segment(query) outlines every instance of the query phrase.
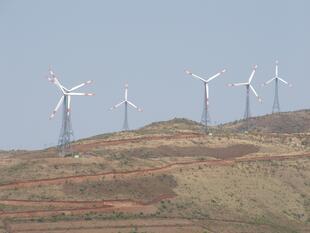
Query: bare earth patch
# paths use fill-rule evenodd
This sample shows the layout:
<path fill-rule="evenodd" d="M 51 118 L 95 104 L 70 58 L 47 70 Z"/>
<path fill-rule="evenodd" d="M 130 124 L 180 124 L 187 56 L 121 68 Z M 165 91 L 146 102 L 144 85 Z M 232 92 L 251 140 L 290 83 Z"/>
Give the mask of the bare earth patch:
<path fill-rule="evenodd" d="M 259 147 L 254 145 L 248 144 L 239 144 L 237 145 L 233 145 L 225 147 L 209 148 L 211 147 L 201 146 L 180 147 L 172 146 L 160 146 L 156 148 L 141 148 L 137 149 L 129 150 L 125 152 L 129 157 L 133 156 L 145 159 L 147 158 L 168 157 L 213 157 L 219 159 L 233 159 L 237 157 L 241 157 L 249 154 L 259 152 Z"/>

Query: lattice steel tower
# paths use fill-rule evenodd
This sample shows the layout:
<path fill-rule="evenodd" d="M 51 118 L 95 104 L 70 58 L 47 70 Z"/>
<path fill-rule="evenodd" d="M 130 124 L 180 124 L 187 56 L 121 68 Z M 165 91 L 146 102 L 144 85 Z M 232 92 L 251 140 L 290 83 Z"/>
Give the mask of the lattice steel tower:
<path fill-rule="evenodd" d="M 249 119 L 247 118 L 251 117 L 250 104 L 250 93 L 251 89 L 252 91 L 257 98 L 258 98 L 259 102 L 262 102 L 261 98 L 258 95 L 256 91 L 252 85 L 251 84 L 252 81 L 257 68 L 257 66 L 256 64 L 253 68 L 252 72 L 249 78 L 248 82 L 242 83 L 229 84 L 227 85 L 231 87 L 236 86 L 245 86 L 246 88 L 246 104 L 245 108 L 244 119 Z"/>
<path fill-rule="evenodd" d="M 60 134 L 58 142 L 58 149 L 61 156 L 64 156 L 72 153 L 71 148 L 71 143 L 74 139 L 74 135 L 73 133 L 71 119 L 71 115 L 68 111 L 67 109 L 68 103 L 68 96 L 64 96 L 63 110 L 62 123 Z"/>
<path fill-rule="evenodd" d="M 204 126 L 206 133 L 208 130 L 208 125 L 211 124 L 211 119 L 209 111 L 210 105 L 209 107 L 208 92 L 208 84 L 205 84 L 204 87 L 204 94 L 203 109 L 201 118 L 201 122 L 205 127 Z"/>
<path fill-rule="evenodd" d="M 279 77 L 279 68 L 278 61 L 276 61 L 275 72 L 275 76 L 271 79 L 264 83 L 263 86 L 265 86 L 269 84 L 273 81 L 275 81 L 275 85 L 274 100 L 272 108 L 272 113 L 277 113 L 281 111 L 280 107 L 279 94 L 279 81 L 280 81 L 286 85 L 289 85 L 287 86 L 292 87 L 292 85 L 288 83 L 288 82 L 283 79 Z"/>
<path fill-rule="evenodd" d="M 63 108 L 62 125 L 58 142 L 59 155 L 64 156 L 71 153 L 71 143 L 74 137 L 72 128 L 71 119 L 71 102 L 72 96 L 92 96 L 95 94 L 89 93 L 80 93 L 72 92 L 82 87 L 87 84 L 89 84 L 93 81 L 90 80 L 81 84 L 78 85 L 70 89 L 68 89 L 61 84 L 54 73 L 50 67 L 49 71 L 49 75 L 48 80 L 53 83 L 61 90 L 62 94 L 62 95 L 53 112 L 50 117 L 51 120 L 55 115 L 57 111 L 63 103 Z"/>
<path fill-rule="evenodd" d="M 124 104 L 124 117 L 123 130 L 125 131 L 129 130 L 128 117 L 128 105 L 129 105 L 136 109 L 140 112 L 144 111 L 140 108 L 138 107 L 128 100 L 128 83 L 127 85 L 126 83 L 125 88 L 124 100 L 109 109 L 111 110 L 115 109 L 119 107 L 123 104 Z"/>
<path fill-rule="evenodd" d="M 185 70 L 185 73 L 189 75 L 202 81 L 204 86 L 204 93 L 203 108 L 201 120 L 201 122 L 204 126 L 205 132 L 208 132 L 208 125 L 211 121 L 211 119 L 209 113 L 209 82 L 214 79 L 216 78 L 225 72 L 227 71 L 224 68 L 223 70 L 214 75 L 208 79 L 205 79 L 195 74 L 188 70 Z"/>

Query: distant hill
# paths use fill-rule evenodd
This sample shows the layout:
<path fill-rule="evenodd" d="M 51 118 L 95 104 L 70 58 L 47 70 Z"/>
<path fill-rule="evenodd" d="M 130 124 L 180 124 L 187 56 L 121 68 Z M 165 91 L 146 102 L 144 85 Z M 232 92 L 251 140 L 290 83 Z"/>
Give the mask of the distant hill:
<path fill-rule="evenodd" d="M 306 109 L 308 110 L 303 110 L 270 114 L 262 116 L 252 117 L 247 120 L 248 121 L 242 120 L 236 121 L 216 126 L 210 126 L 210 131 L 223 131 L 235 133 L 247 131 L 251 132 L 274 133 L 310 133 L 310 110 Z M 162 133 L 185 132 L 191 132 L 196 133 L 203 132 L 203 125 L 197 122 L 183 118 L 175 118 L 171 120 L 152 123 L 135 131 L 137 133 Z"/>
<path fill-rule="evenodd" d="M 89 138 L 79 140 L 79 141 L 88 140 L 106 139 L 127 138 L 134 137 L 144 135 L 165 134 L 186 133 L 197 133 L 202 132 L 203 128 L 203 125 L 197 122 L 188 119 L 182 118 L 175 118 L 170 120 L 164 121 L 154 122 L 138 129 L 133 130 L 116 132 L 112 133 L 107 133 L 93 136 Z"/>
<path fill-rule="evenodd" d="M 252 117 L 247 120 L 240 120 L 223 124 L 216 126 L 209 126 L 210 132 L 222 132 L 237 133 L 247 131 L 251 132 L 272 133 L 310 133 L 310 110 L 300 110 L 298 111 L 284 112 L 280 113 L 270 114 L 262 116 Z M 86 139 L 80 139 L 82 140 L 105 139 L 126 138 L 135 137 L 141 135 L 167 134 L 184 133 L 204 133 L 204 127 L 202 124 L 195 121 L 183 118 L 175 118 L 165 121 L 155 122 L 135 130 L 103 134 L 94 136 Z"/>
<path fill-rule="evenodd" d="M 184 131 L 197 132 L 202 130 L 203 126 L 203 125 L 195 121 L 190 120 L 185 118 L 174 118 L 174 119 L 166 121 L 155 122 L 145 126 L 139 129 L 138 131 L 145 132 L 155 132 L 162 133 L 167 132 Z"/>
<path fill-rule="evenodd" d="M 298 111 L 286 112 L 271 114 L 257 117 L 253 117 L 247 120 L 249 121 L 242 120 L 229 123 L 218 126 L 217 129 L 222 129 L 226 131 L 235 132 L 249 131 L 253 131 L 265 133 L 305 133 L 310 132 L 310 110 L 300 110 Z"/>

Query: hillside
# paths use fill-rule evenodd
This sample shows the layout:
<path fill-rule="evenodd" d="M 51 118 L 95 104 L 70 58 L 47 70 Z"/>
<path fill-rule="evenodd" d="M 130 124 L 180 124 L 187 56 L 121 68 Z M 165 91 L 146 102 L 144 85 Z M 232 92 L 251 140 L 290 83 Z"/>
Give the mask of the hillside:
<path fill-rule="evenodd" d="M 0 168 L 0 232 L 9 232 L 80 233 L 84 232 L 95 233 L 127 232 L 154 233 L 161 232 L 192 233 L 244 233 L 305 233 L 310 231 L 310 150 L 307 145 L 302 143 L 305 139 L 306 135 L 285 134 L 241 133 L 237 130 L 231 130 L 237 123 L 214 128 L 213 135 L 206 135 L 199 123 L 184 119 L 173 119 L 169 121 L 153 123 L 137 130 L 99 135 L 78 141 L 73 144 L 73 152 L 80 158 L 66 157 L 59 157 L 54 147 L 39 151 L 10 151 L 1 153 Z"/>
<path fill-rule="evenodd" d="M 253 131 L 257 132 L 266 133 L 310 133 L 310 110 L 299 110 L 301 111 L 285 112 L 279 113 L 266 115 L 257 117 L 252 117 L 246 121 L 242 120 L 226 124 L 219 126 L 221 128 L 228 131 L 233 132 Z"/>

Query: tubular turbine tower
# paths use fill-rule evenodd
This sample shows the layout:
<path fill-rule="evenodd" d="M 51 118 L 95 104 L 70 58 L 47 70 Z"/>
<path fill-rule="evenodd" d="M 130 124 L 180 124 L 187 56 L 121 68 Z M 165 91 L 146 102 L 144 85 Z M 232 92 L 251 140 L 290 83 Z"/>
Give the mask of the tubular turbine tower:
<path fill-rule="evenodd" d="M 48 80 L 53 83 L 61 90 L 62 94 L 62 96 L 56 106 L 53 112 L 50 117 L 51 120 L 55 115 L 58 109 L 60 108 L 61 104 L 63 104 L 63 109 L 62 124 L 59 138 L 58 143 L 59 155 L 64 156 L 71 153 L 71 143 L 73 140 L 74 135 L 73 132 L 71 120 L 71 100 L 72 96 L 92 96 L 95 94 L 89 93 L 80 93 L 72 92 L 84 86 L 85 85 L 92 83 L 92 81 L 90 80 L 81 84 L 78 85 L 70 89 L 68 89 L 61 84 L 54 73 L 50 67 L 49 71 L 49 75 Z"/>

